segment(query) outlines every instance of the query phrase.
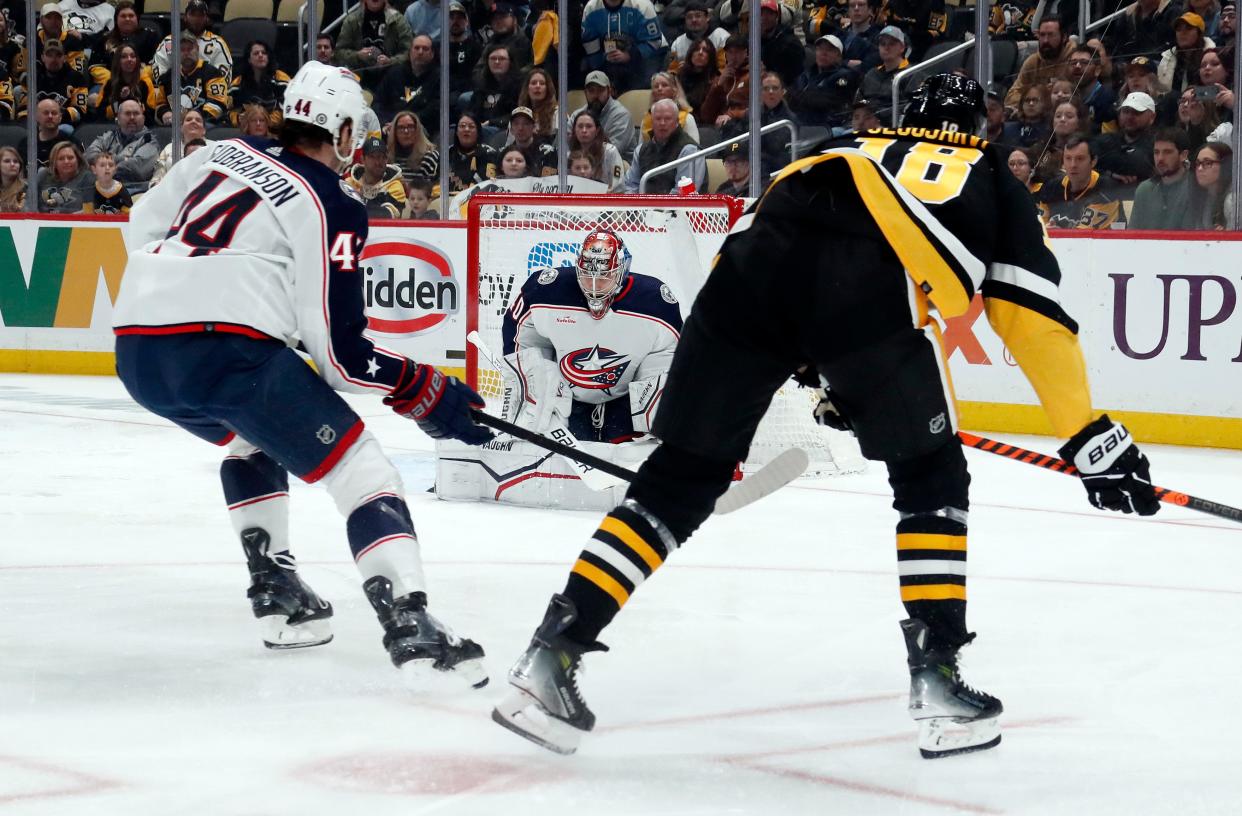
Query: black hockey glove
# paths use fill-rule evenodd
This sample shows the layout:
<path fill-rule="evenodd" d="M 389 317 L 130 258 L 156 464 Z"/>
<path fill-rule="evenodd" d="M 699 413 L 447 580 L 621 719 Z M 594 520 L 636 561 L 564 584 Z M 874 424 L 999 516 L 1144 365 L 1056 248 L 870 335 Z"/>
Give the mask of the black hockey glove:
<path fill-rule="evenodd" d="M 1103 415 L 1098 419 L 1087 425 L 1066 443 L 1059 451 L 1062 458 L 1072 463 L 1079 471 L 1090 502 L 1097 508 L 1147 516 L 1155 514 L 1160 506 L 1151 482 L 1148 459 L 1134 444 L 1128 429 Z"/>
<path fill-rule="evenodd" d="M 841 409 L 836 396 L 830 389 L 822 388 L 817 388 L 816 393 L 819 398 L 819 402 L 812 413 L 816 423 L 844 432 L 853 433 L 853 426 L 849 418 Z"/>
<path fill-rule="evenodd" d="M 431 366 L 408 361 L 398 386 L 383 401 L 397 413 L 415 421 L 424 432 L 436 439 L 453 438 L 474 446 L 494 438 L 492 431 L 475 423 L 471 417 L 471 409 L 483 409 L 484 401 L 473 389 L 452 377 L 447 377 Z"/>

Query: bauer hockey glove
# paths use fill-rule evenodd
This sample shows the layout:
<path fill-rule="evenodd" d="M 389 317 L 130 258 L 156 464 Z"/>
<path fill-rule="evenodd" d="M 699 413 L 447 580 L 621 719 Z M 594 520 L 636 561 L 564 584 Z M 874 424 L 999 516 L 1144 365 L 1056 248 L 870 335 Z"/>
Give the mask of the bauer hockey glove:
<path fill-rule="evenodd" d="M 446 376 L 431 366 L 423 364 L 415 364 L 411 361 L 407 365 L 398 386 L 383 401 L 397 413 L 415 421 L 424 432 L 436 439 L 451 438 L 473 445 L 479 445 L 493 438 L 494 434 L 488 429 L 475 423 L 471 417 L 471 410 L 484 408 L 484 400 L 472 389 L 455 378 Z"/>
<path fill-rule="evenodd" d="M 814 391 L 819 398 L 819 402 L 814 409 L 813 416 L 816 423 L 823 425 L 842 432 L 853 433 L 852 423 L 848 417 L 842 410 L 837 401 L 837 397 L 830 389 L 818 388 Z"/>
<path fill-rule="evenodd" d="M 1151 482 L 1148 459 L 1134 444 L 1128 429 L 1103 415 L 1076 433 L 1059 451 L 1062 458 L 1070 462 L 1078 469 L 1091 504 L 1098 508 L 1147 516 L 1155 514 L 1160 506 Z"/>

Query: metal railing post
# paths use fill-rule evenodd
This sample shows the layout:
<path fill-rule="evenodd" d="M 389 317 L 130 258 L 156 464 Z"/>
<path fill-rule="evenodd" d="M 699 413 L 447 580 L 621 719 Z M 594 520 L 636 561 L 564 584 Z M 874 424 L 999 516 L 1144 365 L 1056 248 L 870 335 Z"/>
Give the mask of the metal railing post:
<path fill-rule="evenodd" d="M 898 127 L 900 119 L 900 86 L 903 80 L 914 72 L 927 69 L 971 48 L 975 47 L 976 41 L 966 41 L 938 54 L 931 58 L 915 65 L 911 65 L 900 71 L 893 78 L 891 94 L 891 122 L 893 127 Z"/>
<path fill-rule="evenodd" d="M 1234 57 L 1232 90 L 1234 94 L 1234 106 L 1232 142 L 1232 186 L 1233 202 L 1232 213 L 1235 230 L 1242 229 L 1242 145 L 1239 140 L 1242 135 L 1242 119 L 1237 115 L 1242 108 L 1238 101 L 1239 97 L 1238 91 L 1242 69 L 1242 48 L 1235 48 Z"/>
<path fill-rule="evenodd" d="M 736 137 L 676 159 L 648 170 L 640 176 L 638 194 L 644 194 L 649 179 L 655 175 L 693 161 L 697 159 L 725 151 L 734 143 L 749 142 L 753 145 L 759 139 L 752 139 L 751 133 L 744 133 Z M 791 160 L 796 159 L 799 147 L 797 125 L 789 119 L 782 119 L 759 128 L 758 134 L 762 135 L 780 129 L 789 130 L 791 135 L 790 145 Z M 757 198 L 758 190 L 752 187 L 750 191 Z M 755 174 L 752 166 L 752 180 Z"/>
<path fill-rule="evenodd" d="M 439 111 L 440 121 L 439 144 L 440 153 L 439 174 L 439 213 L 441 220 L 447 220 L 450 196 L 449 189 L 449 158 L 451 125 L 450 120 L 451 103 L 450 96 L 450 19 L 449 0 L 441 0 L 441 30 L 439 62 L 441 74 L 439 81 L 440 100 Z"/>
<path fill-rule="evenodd" d="M 973 66 L 975 79 L 986 89 L 992 79 L 992 71 L 990 27 L 990 14 L 991 4 L 986 0 L 977 0 L 974 32 L 976 47 L 973 57 Z"/>
<path fill-rule="evenodd" d="M 559 191 L 563 193 L 567 192 L 568 176 L 568 141 L 567 128 L 568 117 L 571 112 L 568 108 L 568 56 L 566 52 L 566 44 L 569 40 L 568 0 L 558 0 L 557 89 L 558 93 L 557 112 L 557 132 L 556 143 L 558 158 L 558 169 Z"/>
<path fill-rule="evenodd" d="M 1079 0 L 1079 17 L 1078 22 L 1079 44 L 1085 45 L 1087 38 L 1090 10 L 1090 0 Z"/>
<path fill-rule="evenodd" d="M 38 171 L 38 133 L 36 117 L 37 101 L 37 66 L 35 62 L 35 43 L 37 43 L 37 30 L 36 3 L 28 2 L 26 6 L 27 46 L 27 158 L 27 181 L 26 210 L 30 212 L 37 212 L 41 191 L 37 189 Z"/>
<path fill-rule="evenodd" d="M 749 11 L 748 49 L 749 59 L 748 114 L 750 118 L 750 138 L 749 149 L 750 172 L 749 191 L 756 195 L 760 189 L 759 182 L 762 178 L 762 142 L 756 135 L 762 132 L 760 91 L 761 79 L 761 11 L 759 0 L 747 0 Z"/>
<path fill-rule="evenodd" d="M 170 68 L 171 140 L 171 150 L 170 163 L 174 164 L 182 158 L 183 154 L 182 136 L 180 127 L 181 113 L 181 69 L 180 52 L 181 26 L 181 0 L 171 0 L 171 31 Z"/>

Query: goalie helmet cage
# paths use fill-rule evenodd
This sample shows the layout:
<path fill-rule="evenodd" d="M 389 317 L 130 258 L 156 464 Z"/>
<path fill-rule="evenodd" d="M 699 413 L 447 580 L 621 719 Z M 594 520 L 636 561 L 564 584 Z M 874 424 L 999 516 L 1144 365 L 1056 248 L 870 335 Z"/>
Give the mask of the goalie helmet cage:
<path fill-rule="evenodd" d="M 534 270 L 574 263 L 583 238 L 592 230 L 607 229 L 619 234 L 633 256 L 632 271 L 662 279 L 677 297 L 684 318 L 708 274 L 714 256 L 743 209 L 742 201 L 727 196 L 601 195 L 563 194 L 478 194 L 468 202 L 466 332 L 477 330 L 494 354 L 502 354 L 502 319 L 514 295 Z M 806 450 L 811 460 L 808 475 L 861 471 L 866 467 L 853 438 L 816 424 L 811 416 L 816 401 L 810 389 L 800 389 L 791 382 L 778 391 L 757 432 L 746 465 L 759 466 L 790 446 Z M 466 380 L 493 406 L 500 406 L 504 384 L 500 374 L 468 343 L 466 350 Z"/>

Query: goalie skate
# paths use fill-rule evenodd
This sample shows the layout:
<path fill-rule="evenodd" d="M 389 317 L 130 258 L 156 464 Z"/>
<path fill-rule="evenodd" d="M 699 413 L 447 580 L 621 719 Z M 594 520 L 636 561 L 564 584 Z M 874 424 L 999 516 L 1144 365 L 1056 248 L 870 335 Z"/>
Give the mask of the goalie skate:
<path fill-rule="evenodd" d="M 333 612 L 331 605 L 318 597 L 297 573 L 295 560 L 289 552 L 274 553 L 270 552 L 270 536 L 264 529 L 256 527 L 244 530 L 240 536 L 251 576 L 251 584 L 247 592 L 255 616 L 259 622 L 262 640 L 267 648 L 277 650 L 303 648 L 326 644 L 333 639 L 329 621 Z"/>
<path fill-rule="evenodd" d="M 970 687 L 961 680 L 957 663 L 957 653 L 939 653 L 925 649 L 928 629 L 922 621 L 911 619 L 901 623 L 906 640 L 911 678 L 908 711 L 919 727 L 919 747 L 922 758 L 933 759 L 992 748 L 1000 743 L 1001 736 L 998 718 L 1004 710 L 1000 700 Z"/>
<path fill-rule="evenodd" d="M 484 649 L 471 640 L 458 637 L 426 611 L 426 594 L 415 592 L 393 600 L 391 581 L 377 575 L 366 582 L 363 588 L 385 631 L 383 642 L 394 665 L 417 686 L 434 685 L 439 676 L 446 674 L 465 680 L 473 689 L 480 689 L 487 685 L 489 679 L 483 663 Z"/>
<path fill-rule="evenodd" d="M 543 620 L 526 651 L 509 672 L 510 694 L 492 711 L 492 719 L 499 725 L 548 750 L 567 755 L 575 752 L 583 734 L 593 729 L 596 720 L 577 687 L 582 654 L 589 651 L 602 651 L 608 648 L 597 643 L 585 648 L 562 635 L 577 616 L 577 611 L 572 602 L 560 595 L 554 595 Z"/>

